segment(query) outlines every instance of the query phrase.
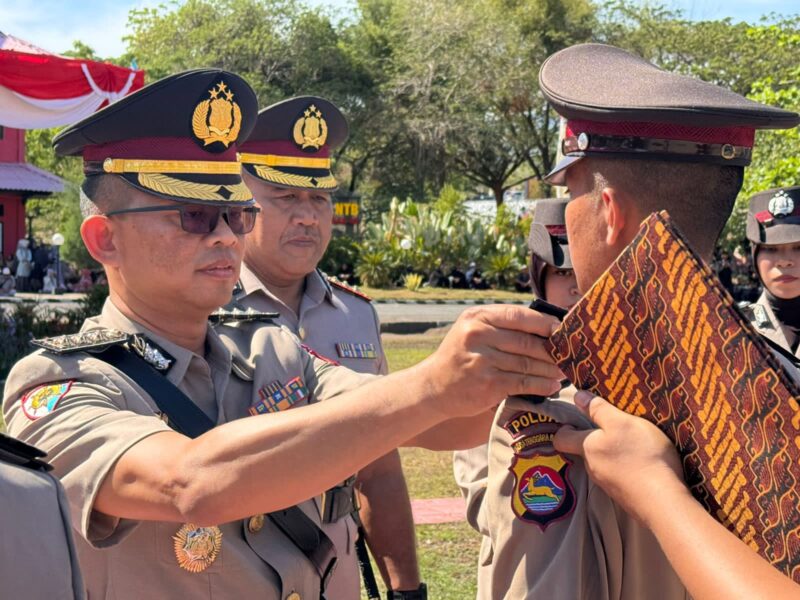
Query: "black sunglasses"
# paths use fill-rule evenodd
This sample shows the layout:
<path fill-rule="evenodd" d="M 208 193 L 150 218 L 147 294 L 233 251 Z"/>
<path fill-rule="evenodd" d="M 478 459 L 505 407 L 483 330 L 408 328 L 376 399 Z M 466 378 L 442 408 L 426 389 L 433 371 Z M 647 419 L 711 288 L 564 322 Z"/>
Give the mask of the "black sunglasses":
<path fill-rule="evenodd" d="M 105 213 L 105 217 L 129 213 L 136 213 L 170 211 L 178 211 L 180 215 L 181 227 L 186 232 L 196 234 L 207 234 L 215 231 L 221 215 L 234 234 L 245 234 L 252 231 L 255 223 L 256 215 L 260 212 L 260 208 L 253 206 L 238 207 L 234 206 L 220 206 L 193 204 L 182 204 L 175 206 L 152 206 L 118 210 Z"/>

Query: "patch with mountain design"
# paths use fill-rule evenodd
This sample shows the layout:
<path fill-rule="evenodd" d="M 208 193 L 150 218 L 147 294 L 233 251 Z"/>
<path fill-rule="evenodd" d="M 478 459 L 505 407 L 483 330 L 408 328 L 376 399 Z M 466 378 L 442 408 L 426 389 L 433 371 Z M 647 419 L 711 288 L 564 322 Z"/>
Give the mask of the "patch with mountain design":
<path fill-rule="evenodd" d="M 572 462 L 560 454 L 536 454 L 528 456 L 515 455 L 510 470 L 514 476 L 514 488 L 511 498 L 512 509 L 515 515 L 523 521 L 535 524 L 543 531 L 553 522 L 571 515 L 575 505 L 575 494 L 568 477 L 568 472 Z"/>

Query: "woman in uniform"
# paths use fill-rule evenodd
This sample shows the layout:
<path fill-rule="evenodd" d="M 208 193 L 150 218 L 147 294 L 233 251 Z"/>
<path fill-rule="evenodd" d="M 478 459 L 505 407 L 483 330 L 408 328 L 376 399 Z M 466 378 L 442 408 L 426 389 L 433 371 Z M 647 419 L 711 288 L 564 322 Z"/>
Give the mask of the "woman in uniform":
<path fill-rule="evenodd" d="M 795 356 L 800 358 L 800 185 L 764 191 L 751 197 L 747 219 L 747 237 L 753 245 L 753 261 L 756 272 L 763 286 L 763 293 L 757 302 L 747 307 L 751 321 L 760 333 Z"/>

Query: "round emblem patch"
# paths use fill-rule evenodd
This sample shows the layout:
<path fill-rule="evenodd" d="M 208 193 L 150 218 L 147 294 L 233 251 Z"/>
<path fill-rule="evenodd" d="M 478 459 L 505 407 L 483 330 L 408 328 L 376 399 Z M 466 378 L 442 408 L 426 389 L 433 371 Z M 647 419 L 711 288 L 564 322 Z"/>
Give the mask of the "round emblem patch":
<path fill-rule="evenodd" d="M 201 572 L 210 566 L 216 559 L 220 551 L 222 542 L 222 533 L 218 526 L 198 527 L 190 523 L 185 523 L 173 537 L 175 554 L 179 566 L 184 569 L 193 573 Z"/>
<path fill-rule="evenodd" d="M 784 191 L 780 191 L 770 199 L 768 206 L 769 213 L 776 217 L 785 217 L 791 215 L 794 211 L 795 206 L 793 200 Z"/>
<path fill-rule="evenodd" d="M 554 511 L 562 504 L 565 496 L 566 485 L 559 473 L 544 465 L 537 465 L 524 473 L 518 485 L 518 492 L 524 505 L 528 510 L 537 514 L 546 514 Z"/>
<path fill-rule="evenodd" d="M 55 409 L 59 402 L 69 390 L 73 382 L 69 381 L 67 382 L 44 385 L 35 388 L 24 395 L 21 400 L 23 412 L 30 420 L 36 420 L 50 413 Z"/>

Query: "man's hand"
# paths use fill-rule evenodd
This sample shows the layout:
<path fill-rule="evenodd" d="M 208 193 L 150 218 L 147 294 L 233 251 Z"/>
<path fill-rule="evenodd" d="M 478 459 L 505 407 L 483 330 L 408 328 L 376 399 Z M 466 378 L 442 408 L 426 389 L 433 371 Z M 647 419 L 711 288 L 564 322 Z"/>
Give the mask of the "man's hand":
<path fill-rule="evenodd" d="M 498 306 L 468 308 L 458 319 L 435 353 L 418 366 L 429 384 L 431 401 L 448 417 L 475 415 L 497 405 L 507 396 L 518 394 L 550 395 L 559 389 L 563 375 L 545 350 L 544 341 L 559 323 L 555 318 L 520 306 Z"/>
<path fill-rule="evenodd" d="M 688 494 L 684 483 L 681 462 L 673 445 L 657 427 L 644 419 L 620 411 L 605 400 L 586 391 L 581 391 L 575 395 L 575 405 L 597 425 L 600 429 L 578 431 L 570 426 L 563 426 L 556 434 L 552 444 L 558 451 L 583 457 L 589 475 L 606 493 L 629 513 L 644 523 L 648 524 L 648 509 L 652 504 L 653 495 L 661 493 L 667 488 L 673 490 L 677 487 Z"/>

